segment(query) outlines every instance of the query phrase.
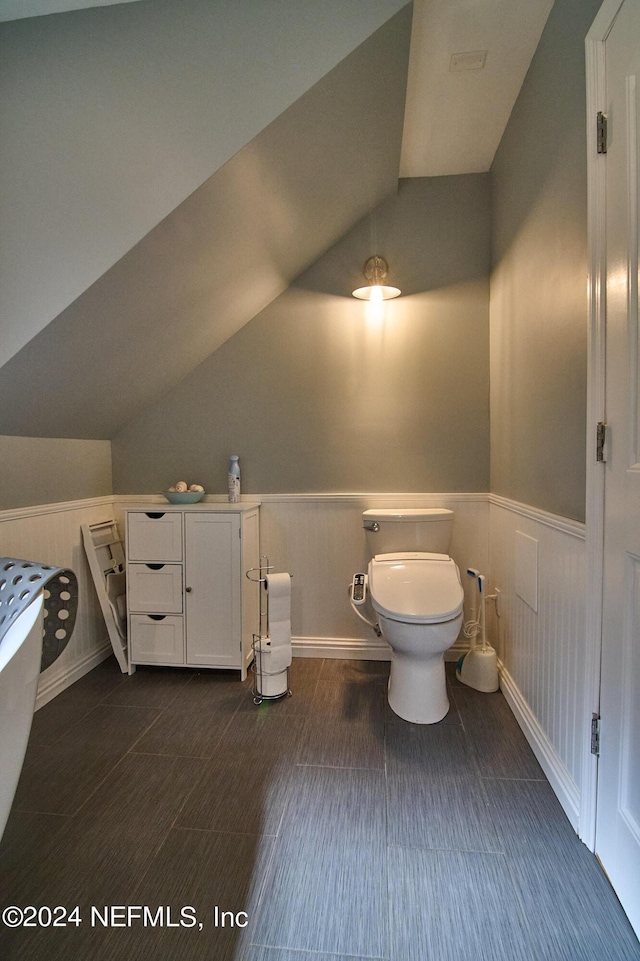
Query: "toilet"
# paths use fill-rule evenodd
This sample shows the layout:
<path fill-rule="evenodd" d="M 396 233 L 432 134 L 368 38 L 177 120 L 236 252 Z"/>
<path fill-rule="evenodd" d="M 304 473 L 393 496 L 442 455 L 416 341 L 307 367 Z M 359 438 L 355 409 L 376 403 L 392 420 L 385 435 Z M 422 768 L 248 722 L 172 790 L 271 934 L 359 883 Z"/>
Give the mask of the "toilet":
<path fill-rule="evenodd" d="M 388 694 L 389 705 L 398 716 L 413 723 L 430 724 L 442 720 L 449 710 L 444 667 L 444 652 L 456 641 L 463 622 L 463 590 L 457 566 L 448 554 L 453 525 L 453 511 L 447 509 L 365 510 L 362 516 L 370 559 L 368 567 L 368 592 L 382 635 L 392 649 L 392 655 Z"/>

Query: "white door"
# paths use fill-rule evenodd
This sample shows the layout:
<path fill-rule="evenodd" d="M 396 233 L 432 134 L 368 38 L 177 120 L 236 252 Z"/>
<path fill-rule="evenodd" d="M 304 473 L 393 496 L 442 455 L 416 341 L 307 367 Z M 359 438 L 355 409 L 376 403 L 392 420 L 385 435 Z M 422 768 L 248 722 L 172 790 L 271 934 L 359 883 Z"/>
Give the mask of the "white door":
<path fill-rule="evenodd" d="M 625 0 L 605 43 L 607 139 L 606 170 L 606 419 L 608 426 L 607 461 L 605 468 L 604 579 L 600 714 L 602 719 L 597 802 L 596 851 L 636 932 L 640 934 L 640 420 L 638 278 L 640 95 L 640 0 Z"/>
<path fill-rule="evenodd" d="M 237 513 L 185 512 L 185 543 L 186 663 L 190 665 L 240 669 L 242 665 L 241 648 L 241 630 L 242 622 L 240 568 L 241 564 L 240 519 Z"/>

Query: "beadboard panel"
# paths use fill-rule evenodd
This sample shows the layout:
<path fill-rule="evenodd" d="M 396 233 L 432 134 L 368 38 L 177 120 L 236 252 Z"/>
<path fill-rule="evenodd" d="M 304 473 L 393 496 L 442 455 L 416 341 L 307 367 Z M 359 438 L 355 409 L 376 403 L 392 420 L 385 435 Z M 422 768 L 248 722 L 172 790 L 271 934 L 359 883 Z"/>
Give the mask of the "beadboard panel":
<path fill-rule="evenodd" d="M 585 525 L 491 495 L 489 508 L 491 588 L 500 590 L 500 618 L 489 612 L 488 619 L 489 638 L 498 649 L 504 670 L 503 689 L 574 826 L 578 814 L 584 740 L 587 735 L 587 720 L 583 715 L 586 569 Z M 537 612 L 517 591 L 519 534 L 537 541 Z"/>
<path fill-rule="evenodd" d="M 57 661 L 40 676 L 36 708 L 40 707 L 110 654 L 111 650 L 106 629 L 84 553 L 80 528 L 81 524 L 99 522 L 112 516 L 113 509 L 112 498 L 108 497 L 25 508 L 0 512 L 0 552 L 4 556 L 15 556 L 57 566 L 69 567 L 77 574 L 79 590 L 79 607 L 74 633 L 66 649 Z"/>
<path fill-rule="evenodd" d="M 356 656 L 377 659 L 384 655 L 380 640 L 354 614 L 349 603 L 348 588 L 355 572 L 366 571 L 368 559 L 361 517 L 363 510 L 375 507 L 447 507 L 455 511 L 453 538 L 451 552 L 461 570 L 466 591 L 471 590 L 463 571 L 470 565 L 486 572 L 488 565 L 488 495 L 481 494 L 417 494 L 255 495 L 261 502 L 261 552 L 267 554 L 276 571 L 289 571 L 292 575 L 292 632 L 297 653 L 318 656 L 317 651 L 322 648 L 325 656 Z"/>

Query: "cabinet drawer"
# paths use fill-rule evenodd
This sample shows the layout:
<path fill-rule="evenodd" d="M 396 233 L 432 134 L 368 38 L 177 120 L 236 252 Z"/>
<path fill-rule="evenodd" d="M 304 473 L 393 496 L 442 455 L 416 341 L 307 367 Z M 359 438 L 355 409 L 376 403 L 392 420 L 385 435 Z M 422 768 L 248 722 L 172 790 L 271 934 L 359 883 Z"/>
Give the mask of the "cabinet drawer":
<path fill-rule="evenodd" d="M 170 613 L 183 613 L 182 592 L 182 566 L 174 564 L 148 564 L 136 563 L 129 565 L 127 573 L 127 591 L 129 611 L 155 614 Z"/>
<path fill-rule="evenodd" d="M 182 516 L 179 512 L 129 512 L 127 533 L 128 541 L 128 559 L 135 561 L 182 561 Z"/>
<path fill-rule="evenodd" d="M 131 614 L 130 619 L 130 657 L 132 663 L 161 664 L 184 664 L 184 619 L 180 616 Z"/>

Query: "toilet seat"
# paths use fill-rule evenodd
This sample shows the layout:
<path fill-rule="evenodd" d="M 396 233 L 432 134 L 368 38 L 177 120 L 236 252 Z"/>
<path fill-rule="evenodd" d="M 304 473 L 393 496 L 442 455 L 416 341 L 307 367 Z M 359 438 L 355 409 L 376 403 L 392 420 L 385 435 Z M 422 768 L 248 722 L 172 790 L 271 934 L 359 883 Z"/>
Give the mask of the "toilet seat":
<path fill-rule="evenodd" d="M 405 552 L 376 555 L 369 563 L 369 590 L 373 606 L 377 613 L 396 621 L 420 624 L 432 624 L 445 622 L 455 618 L 462 612 L 464 596 L 457 566 L 448 555 L 419 552 Z"/>

